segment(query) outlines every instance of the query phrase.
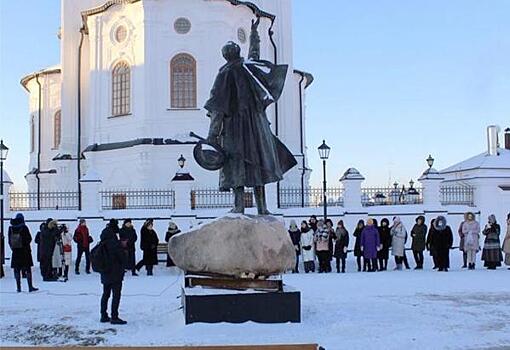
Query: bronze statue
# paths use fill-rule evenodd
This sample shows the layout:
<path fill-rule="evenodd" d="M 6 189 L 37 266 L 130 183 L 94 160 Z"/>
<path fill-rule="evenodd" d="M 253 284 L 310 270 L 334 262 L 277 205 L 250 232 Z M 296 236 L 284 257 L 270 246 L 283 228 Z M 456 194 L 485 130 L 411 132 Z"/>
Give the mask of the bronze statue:
<path fill-rule="evenodd" d="M 240 56 L 240 47 L 235 43 L 230 41 L 222 49 L 222 53 L 227 62 L 219 71 L 212 89 L 210 98 L 205 105 L 211 121 L 207 140 L 201 143 L 207 143 L 224 153 L 219 157 L 222 162 L 219 183 L 221 191 L 233 190 L 235 197 L 235 206 L 231 213 L 244 213 L 244 187 L 253 187 L 259 216 L 270 214 L 267 208 L 265 194 L 265 184 L 277 182 L 283 179 L 283 175 L 297 163 L 293 155 L 279 139 L 272 134 L 265 110 L 271 104 L 277 101 L 283 91 L 288 65 L 276 65 L 268 61 L 260 60 L 260 40 L 258 32 L 259 18 L 255 21 L 252 20 L 249 55 L 248 61 Z"/>

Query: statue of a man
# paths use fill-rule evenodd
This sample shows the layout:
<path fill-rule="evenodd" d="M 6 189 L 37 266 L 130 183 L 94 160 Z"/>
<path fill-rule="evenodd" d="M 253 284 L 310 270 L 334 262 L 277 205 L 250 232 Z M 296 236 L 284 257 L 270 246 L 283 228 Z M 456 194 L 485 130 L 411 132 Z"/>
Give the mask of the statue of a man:
<path fill-rule="evenodd" d="M 283 174 L 297 164 L 296 160 L 289 150 L 272 134 L 265 110 L 271 104 L 277 101 L 283 91 L 288 65 L 275 65 L 267 61 L 260 60 L 260 41 L 258 33 L 259 18 L 252 22 L 250 39 L 249 60 L 240 57 L 240 48 L 235 42 L 228 42 L 222 49 L 222 54 L 227 62 L 219 71 L 205 107 L 211 120 L 208 142 L 222 146 L 225 156 L 224 164 L 220 172 L 220 190 L 225 191 L 233 190 L 235 197 L 234 213 L 244 213 L 244 187 L 253 187 L 259 215 L 268 215 L 264 188 L 265 184 L 277 182 L 283 179 Z"/>

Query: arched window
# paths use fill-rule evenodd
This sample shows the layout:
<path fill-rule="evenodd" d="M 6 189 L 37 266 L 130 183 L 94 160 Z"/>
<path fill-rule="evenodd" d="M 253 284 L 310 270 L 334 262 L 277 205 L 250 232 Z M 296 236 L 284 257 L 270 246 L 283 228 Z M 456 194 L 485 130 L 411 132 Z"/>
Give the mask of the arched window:
<path fill-rule="evenodd" d="M 32 114 L 30 122 L 30 152 L 33 153 L 35 149 L 35 118 Z"/>
<path fill-rule="evenodd" d="M 129 114 L 130 110 L 130 67 L 125 61 L 121 61 L 114 66 L 112 73 L 112 116 L 119 116 Z"/>
<path fill-rule="evenodd" d="M 60 146 L 61 140 L 61 112 L 60 110 L 56 112 L 54 116 L 54 149 L 56 149 Z"/>
<path fill-rule="evenodd" d="M 171 60 L 170 67 L 171 101 L 171 108 L 196 108 L 196 61 L 190 54 L 178 54 Z"/>

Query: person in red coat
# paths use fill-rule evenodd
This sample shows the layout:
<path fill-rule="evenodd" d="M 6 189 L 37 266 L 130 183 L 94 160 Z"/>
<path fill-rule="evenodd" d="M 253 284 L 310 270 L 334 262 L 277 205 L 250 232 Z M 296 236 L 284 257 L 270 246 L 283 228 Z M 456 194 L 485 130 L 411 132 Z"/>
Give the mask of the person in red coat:
<path fill-rule="evenodd" d="M 79 270 L 82 255 L 85 254 L 86 268 L 86 273 L 90 275 L 90 244 L 93 240 L 89 233 L 89 230 L 86 223 L 86 219 L 80 219 L 79 224 L 74 233 L 73 239 L 77 244 L 77 256 L 75 266 L 75 273 L 78 274 L 80 273 Z"/>

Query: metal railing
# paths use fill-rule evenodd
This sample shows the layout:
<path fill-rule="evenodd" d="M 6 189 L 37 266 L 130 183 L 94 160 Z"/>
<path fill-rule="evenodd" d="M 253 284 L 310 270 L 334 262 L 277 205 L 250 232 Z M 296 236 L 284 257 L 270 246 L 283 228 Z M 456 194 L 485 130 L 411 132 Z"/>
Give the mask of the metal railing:
<path fill-rule="evenodd" d="M 232 191 L 221 191 L 218 189 L 193 189 L 190 193 L 191 209 L 207 209 L 230 208 L 234 206 L 234 195 Z M 245 208 L 249 208 L 254 207 L 255 203 L 252 189 L 245 188 L 245 196 L 244 200 Z"/>
<path fill-rule="evenodd" d="M 141 209 L 175 209 L 175 194 L 173 190 L 165 189 L 150 189 L 148 190 L 104 190 L 100 192 L 101 198 L 101 206 L 103 210 Z"/>
<path fill-rule="evenodd" d="M 440 199 L 442 205 L 461 205 L 474 206 L 474 188 L 470 186 L 442 186 L 440 189 Z"/>
<path fill-rule="evenodd" d="M 362 188 L 362 205 L 365 206 L 397 205 L 423 204 L 423 196 L 422 189 L 413 187 L 407 189 L 403 187 L 402 188 L 388 187 L 373 187 L 369 188 Z"/>
<path fill-rule="evenodd" d="M 58 192 L 9 192 L 10 210 L 13 211 L 26 211 L 49 210 L 78 210 L 79 194 L 78 192 L 66 191 L 62 191 Z"/>
<path fill-rule="evenodd" d="M 280 188 L 280 208 L 312 207 L 319 207 L 323 206 L 323 188 Z M 327 204 L 332 207 L 337 206 L 343 206 L 344 198 L 344 188 L 326 188 Z"/>

